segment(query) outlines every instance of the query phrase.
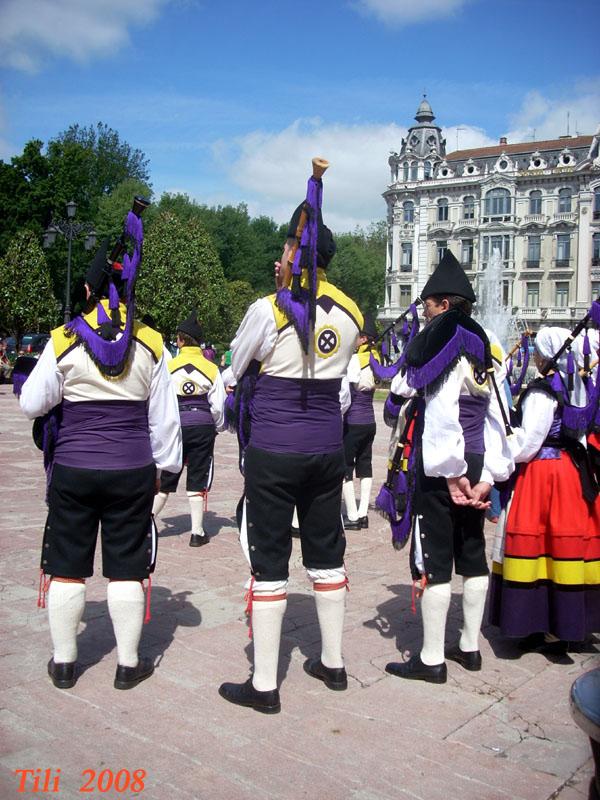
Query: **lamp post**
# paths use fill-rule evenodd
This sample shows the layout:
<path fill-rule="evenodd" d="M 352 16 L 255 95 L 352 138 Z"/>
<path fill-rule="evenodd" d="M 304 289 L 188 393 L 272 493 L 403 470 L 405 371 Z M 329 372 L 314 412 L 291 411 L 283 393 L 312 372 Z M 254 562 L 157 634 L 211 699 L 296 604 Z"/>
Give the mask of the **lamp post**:
<path fill-rule="evenodd" d="M 72 200 L 66 204 L 67 214 L 67 220 L 53 220 L 44 233 L 43 242 L 43 247 L 47 249 L 55 243 L 57 234 L 60 234 L 66 238 L 68 243 L 67 274 L 64 314 L 64 324 L 70 322 L 71 316 L 71 271 L 72 241 L 82 234 L 86 234 L 84 245 L 86 250 L 92 249 L 96 242 L 96 235 L 92 223 L 74 222 L 77 209 L 76 203 Z"/>

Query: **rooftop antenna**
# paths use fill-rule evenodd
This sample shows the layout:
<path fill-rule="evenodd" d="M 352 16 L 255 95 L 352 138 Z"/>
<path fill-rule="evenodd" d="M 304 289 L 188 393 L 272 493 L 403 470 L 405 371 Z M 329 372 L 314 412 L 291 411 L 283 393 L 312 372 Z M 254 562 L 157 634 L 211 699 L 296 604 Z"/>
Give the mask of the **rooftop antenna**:
<path fill-rule="evenodd" d="M 462 127 L 457 127 L 456 130 L 456 149 L 458 152 L 459 135 L 459 131 L 463 131 L 466 129 Z"/>

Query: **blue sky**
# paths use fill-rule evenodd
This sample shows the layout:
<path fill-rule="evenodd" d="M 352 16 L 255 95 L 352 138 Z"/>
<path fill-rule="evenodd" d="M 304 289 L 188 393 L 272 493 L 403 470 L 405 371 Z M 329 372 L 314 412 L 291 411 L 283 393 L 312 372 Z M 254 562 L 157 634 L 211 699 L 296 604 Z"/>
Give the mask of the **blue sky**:
<path fill-rule="evenodd" d="M 267 213 L 282 223 L 303 195 L 312 155 L 324 155 L 333 164 L 325 179 L 324 215 L 331 226 L 341 231 L 385 217 L 385 205 L 381 197 L 389 177 L 387 160 L 410 124 L 424 90 L 452 149 L 461 147 L 494 144 L 502 134 L 513 140 L 552 138 L 566 132 L 569 111 L 571 132 L 593 133 L 600 123 L 600 69 L 597 62 L 600 3 L 595 0 L 326 0 L 248 2 L 217 0 L 0 0 L 0 159 L 20 153 L 28 138 L 49 139 L 75 122 L 85 125 L 102 120 L 149 157 L 154 192 L 181 191 L 206 204 L 247 201 L 252 214 Z"/>

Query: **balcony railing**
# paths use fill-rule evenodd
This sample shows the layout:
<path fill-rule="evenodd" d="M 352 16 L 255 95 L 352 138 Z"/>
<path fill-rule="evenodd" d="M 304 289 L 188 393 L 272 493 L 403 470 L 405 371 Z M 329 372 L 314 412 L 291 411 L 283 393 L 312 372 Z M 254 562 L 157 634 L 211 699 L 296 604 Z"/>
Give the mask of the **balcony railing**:
<path fill-rule="evenodd" d="M 554 222 L 566 222 L 575 223 L 577 216 L 575 212 L 558 212 L 554 214 L 553 219 Z"/>
<path fill-rule="evenodd" d="M 541 317 L 541 311 L 539 307 L 522 307 L 519 311 L 520 316 L 525 317 Z"/>
<path fill-rule="evenodd" d="M 432 230 L 440 229 L 449 230 L 453 228 L 455 224 L 447 220 L 443 221 L 437 220 L 429 224 L 429 229 Z"/>
<path fill-rule="evenodd" d="M 558 258 L 554 259 L 554 269 L 569 269 L 573 258 Z"/>
<path fill-rule="evenodd" d="M 540 259 L 528 259 L 524 262 L 524 266 L 528 269 L 539 269 L 541 268 L 541 264 Z"/>
<path fill-rule="evenodd" d="M 594 266 L 600 266 L 600 257 L 592 257 L 591 265 Z"/>
<path fill-rule="evenodd" d="M 534 214 L 528 214 L 524 216 L 524 221 L 527 225 L 527 223 L 536 223 L 543 224 L 547 221 L 545 215 L 536 213 Z"/>
<path fill-rule="evenodd" d="M 401 264 L 400 267 L 400 272 L 405 273 L 413 272 L 412 271 L 412 264 Z"/>
<path fill-rule="evenodd" d="M 571 319 L 571 309 L 567 306 L 554 306 L 549 309 L 548 316 L 554 319 Z"/>

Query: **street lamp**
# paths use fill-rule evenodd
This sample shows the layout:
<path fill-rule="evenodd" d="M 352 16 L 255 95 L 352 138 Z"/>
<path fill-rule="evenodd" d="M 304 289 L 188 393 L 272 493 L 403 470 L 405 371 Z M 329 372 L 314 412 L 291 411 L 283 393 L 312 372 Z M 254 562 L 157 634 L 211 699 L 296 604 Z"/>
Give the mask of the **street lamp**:
<path fill-rule="evenodd" d="M 96 243 L 96 234 L 92 223 L 79 223 L 74 221 L 77 209 L 76 203 L 72 200 L 66 204 L 67 214 L 67 220 L 53 220 L 44 233 L 43 242 L 43 248 L 49 248 L 55 243 L 57 234 L 61 234 L 67 239 L 68 245 L 67 276 L 64 315 L 64 324 L 70 322 L 71 316 L 70 296 L 71 286 L 71 267 L 72 241 L 82 234 L 86 234 L 84 245 L 86 250 L 92 249 Z"/>

